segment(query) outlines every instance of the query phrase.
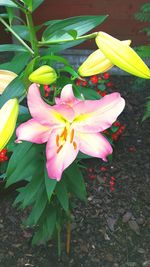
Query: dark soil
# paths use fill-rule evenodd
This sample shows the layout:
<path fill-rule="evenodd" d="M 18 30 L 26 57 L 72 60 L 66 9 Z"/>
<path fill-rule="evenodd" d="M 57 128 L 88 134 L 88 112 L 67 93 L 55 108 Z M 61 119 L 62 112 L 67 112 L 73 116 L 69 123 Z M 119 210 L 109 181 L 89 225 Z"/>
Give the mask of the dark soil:
<path fill-rule="evenodd" d="M 150 163 L 150 126 L 149 119 L 141 123 L 147 96 L 150 95 L 149 87 L 150 83 L 147 81 L 137 90 L 132 89 L 134 78 L 125 77 L 113 78 L 116 86 L 116 90 L 121 92 L 126 100 L 126 108 L 120 119 L 126 123 L 126 129 L 124 134 L 116 144 L 112 162 L 106 164 L 107 170 L 105 173 L 99 173 L 96 180 L 91 181 L 86 177 L 88 197 L 88 203 L 86 204 L 79 202 L 74 213 L 74 222 L 72 226 L 72 236 L 70 257 L 65 254 L 65 230 L 63 234 L 62 251 L 62 256 L 60 260 L 57 259 L 57 249 L 54 241 L 48 243 L 47 246 L 42 245 L 35 247 L 31 246 L 32 231 L 29 229 L 23 229 L 22 223 L 26 215 L 26 211 L 22 212 L 12 207 L 12 203 L 16 194 L 15 192 L 1 194 L 0 217 L 0 267 L 22 267 L 26 266 L 43 267 L 108 267 L 150 267 L 150 250 L 149 252 L 150 237 L 149 233 L 150 227 L 150 206 L 148 205 L 149 197 Z M 109 188 L 109 180 L 112 175 L 116 180 L 115 191 L 111 192 Z M 102 164 L 97 160 L 92 160 L 89 165 L 93 167 Z M 105 185 L 103 178 L 107 179 Z"/>

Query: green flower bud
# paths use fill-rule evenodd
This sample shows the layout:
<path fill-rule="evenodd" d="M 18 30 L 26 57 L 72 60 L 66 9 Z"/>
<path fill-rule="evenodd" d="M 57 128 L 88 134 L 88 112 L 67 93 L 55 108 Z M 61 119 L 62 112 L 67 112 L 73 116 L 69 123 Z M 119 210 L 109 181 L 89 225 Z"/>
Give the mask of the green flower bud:
<path fill-rule="evenodd" d="M 57 78 L 57 75 L 54 69 L 51 67 L 47 65 L 44 65 L 40 67 L 33 72 L 29 75 L 29 80 L 34 83 L 37 83 L 47 85 L 51 84 L 55 82 Z"/>

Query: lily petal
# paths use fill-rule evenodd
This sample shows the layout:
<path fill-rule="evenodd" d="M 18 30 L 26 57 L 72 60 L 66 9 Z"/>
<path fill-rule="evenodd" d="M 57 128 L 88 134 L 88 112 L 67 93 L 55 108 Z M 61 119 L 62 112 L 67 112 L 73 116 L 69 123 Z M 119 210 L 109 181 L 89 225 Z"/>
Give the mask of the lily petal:
<path fill-rule="evenodd" d="M 112 148 L 110 144 L 104 136 L 98 133 L 93 134 L 83 133 L 85 134 L 81 133 L 78 132 L 78 136 L 80 144 L 80 151 L 88 155 L 90 155 L 94 157 L 102 158 L 105 161 L 107 161 L 106 157 L 110 154 L 112 154 Z"/>
<path fill-rule="evenodd" d="M 77 99 L 74 95 L 73 91 L 72 86 L 71 84 L 66 84 L 68 85 L 64 86 L 61 92 L 60 98 L 56 97 L 58 98 L 55 98 L 56 104 L 69 104 L 67 105 L 72 106 L 77 103 L 81 101 Z"/>
<path fill-rule="evenodd" d="M 98 47 L 113 64 L 126 71 L 138 77 L 150 79 L 150 70 L 146 65 L 144 62 L 133 49 L 129 46 L 124 44 L 124 43 L 108 34 L 104 32 L 99 32 L 96 38 L 96 42 Z"/>
<path fill-rule="evenodd" d="M 32 84 L 29 88 L 27 99 L 29 109 L 32 116 L 35 120 L 44 125 L 48 125 L 53 127 L 62 125 L 62 126 L 64 125 L 66 120 L 61 114 L 54 110 L 51 106 L 44 102 L 42 98 L 41 97 L 38 85 L 36 84 Z"/>
<path fill-rule="evenodd" d="M 74 110 L 73 109 L 73 108 L 66 104 L 56 104 L 58 105 L 54 105 L 53 108 L 55 110 L 59 113 L 61 113 L 67 120 L 71 122 L 74 118 L 75 114 Z"/>
<path fill-rule="evenodd" d="M 44 143 L 48 141 L 51 130 L 52 129 L 48 126 L 43 125 L 39 123 L 34 119 L 31 119 L 26 122 L 21 124 L 17 129 L 16 132 L 17 138 L 16 142 L 20 142 L 18 141 L 23 140 L 39 144 Z"/>
<path fill-rule="evenodd" d="M 76 145 L 77 146 L 73 146 L 72 142 L 71 144 L 68 136 L 68 138 L 61 149 L 57 146 L 56 141 L 56 135 L 57 137 L 60 133 L 60 130 L 53 130 L 46 146 L 46 153 L 47 161 L 46 165 L 49 178 L 54 179 L 55 179 L 58 181 L 61 179 L 62 173 L 75 159 L 77 155 L 79 150 L 78 147 L 78 142 L 76 138 L 74 138 L 74 141 Z M 58 149 L 60 149 L 59 153 L 58 150 Z"/>
<path fill-rule="evenodd" d="M 73 127 L 78 131 L 83 132 L 93 133 L 100 132 L 110 127 L 114 121 L 116 121 L 117 118 L 124 108 L 125 104 L 125 100 L 121 97 L 119 93 L 113 93 L 108 95 L 107 95 L 102 98 L 99 100 L 87 100 L 83 102 L 83 101 L 74 106 L 74 111 L 75 109 L 76 116 L 73 123 Z"/>

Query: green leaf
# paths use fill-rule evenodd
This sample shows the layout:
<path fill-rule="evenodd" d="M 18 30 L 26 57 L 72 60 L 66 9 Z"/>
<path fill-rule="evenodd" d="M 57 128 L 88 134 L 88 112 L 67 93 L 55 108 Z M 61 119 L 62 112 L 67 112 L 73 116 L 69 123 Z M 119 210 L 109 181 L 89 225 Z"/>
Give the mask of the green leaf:
<path fill-rule="evenodd" d="M 48 200 L 50 201 L 51 198 L 56 186 L 57 182 L 58 181 L 54 179 L 50 179 L 48 176 L 46 168 L 45 169 L 45 184 Z"/>
<path fill-rule="evenodd" d="M 27 53 L 21 52 L 23 53 L 17 53 L 17 55 L 15 55 L 11 61 L 0 65 L 0 68 L 3 69 L 9 70 L 15 72 L 17 74 L 19 74 L 21 71 L 22 73 L 22 71 L 27 64 L 30 58 L 30 55 Z"/>
<path fill-rule="evenodd" d="M 30 205 L 36 200 L 37 196 L 37 194 L 39 191 L 43 182 L 44 182 L 43 171 L 43 167 L 40 163 L 38 170 L 37 168 L 36 170 L 32 177 L 31 181 L 29 181 L 27 185 L 24 187 L 23 188 L 20 193 L 17 197 L 14 203 L 14 205 L 15 205 L 20 202 L 22 202 L 21 206 L 23 209 L 29 205 Z"/>
<path fill-rule="evenodd" d="M 36 147 L 32 145 L 28 151 L 29 152 L 25 154 L 24 151 L 19 151 L 19 153 L 16 153 L 14 151 L 10 160 L 11 162 L 11 169 L 8 165 L 7 173 L 6 171 L 7 176 L 6 187 L 7 187 L 19 181 L 23 180 L 27 180 L 32 177 L 36 169 L 39 164 L 39 157 L 37 157 L 37 152 Z M 12 158 L 12 157 L 15 159 L 15 163 L 13 165 Z M 19 158 L 18 154 L 21 156 Z"/>
<path fill-rule="evenodd" d="M 93 100 L 97 100 L 101 98 L 94 89 L 91 89 L 87 87 L 86 88 L 81 86 L 78 86 L 74 84 L 73 87 L 74 87 L 74 91 L 76 96 L 79 95 L 83 95 L 84 97 L 84 99 Z"/>
<path fill-rule="evenodd" d="M 28 51 L 24 46 L 13 44 L 4 44 L 0 45 L 0 52 L 4 52 L 5 51 L 10 52 L 14 51 L 15 52 L 28 52 Z"/>
<path fill-rule="evenodd" d="M 23 1 L 26 5 L 31 12 L 32 10 L 32 6 L 33 0 L 23 0 Z"/>
<path fill-rule="evenodd" d="M 76 71 L 71 67 L 70 66 L 67 66 L 63 67 L 63 69 L 61 71 L 65 72 L 63 71 L 70 73 L 71 74 L 73 79 L 75 79 L 80 78 L 80 77 Z M 59 69 L 59 71 L 60 71 L 60 70 Z"/>
<path fill-rule="evenodd" d="M 73 39 L 76 39 L 78 34 L 76 30 L 72 29 L 73 30 L 69 30 L 67 33 L 71 35 Z"/>
<path fill-rule="evenodd" d="M 34 245 L 39 243 L 48 241 L 51 237 L 54 231 L 56 224 L 56 214 L 57 216 L 56 209 L 54 207 L 50 206 L 46 211 L 45 213 L 47 213 L 43 217 L 39 226 L 39 228 L 37 232 L 35 234 L 33 238 L 32 243 Z"/>
<path fill-rule="evenodd" d="M 57 61 L 63 63 L 65 65 L 70 65 L 68 61 L 64 58 L 60 56 L 54 55 L 47 55 L 40 57 L 39 61 L 40 60 L 46 60 Z M 46 52 L 48 52 L 47 49 Z"/>
<path fill-rule="evenodd" d="M 83 39 L 79 41 L 74 41 L 74 40 L 72 41 L 60 44 L 49 45 L 48 47 L 50 47 L 51 54 L 52 53 L 57 53 L 68 48 L 76 46 L 80 44 L 86 40 L 85 38 L 83 41 Z"/>
<path fill-rule="evenodd" d="M 32 0 L 33 2 L 33 6 L 32 10 L 34 11 L 45 1 L 43 0 Z"/>
<path fill-rule="evenodd" d="M 87 155 L 79 151 L 78 156 L 77 154 L 77 159 L 83 159 L 92 158 L 92 156 Z"/>
<path fill-rule="evenodd" d="M 27 26 L 23 25 L 13 25 L 12 28 L 16 33 L 16 34 L 20 36 L 23 40 L 30 41 L 30 36 L 29 31 Z"/>
<path fill-rule="evenodd" d="M 22 142 L 21 144 L 16 144 L 15 150 L 14 150 L 12 155 L 9 161 L 8 167 L 7 170 L 7 176 L 10 176 L 13 171 L 15 171 L 15 169 L 18 163 L 18 159 L 21 159 L 22 158 L 28 153 L 32 146 L 32 143 L 28 142 L 24 142 L 26 141 Z"/>
<path fill-rule="evenodd" d="M 52 41 L 52 42 L 56 41 L 58 42 L 62 40 L 69 40 L 75 39 L 70 37 L 70 33 L 69 35 L 67 32 L 73 29 L 77 32 L 77 37 L 81 36 L 97 26 L 103 22 L 107 17 L 106 15 L 104 16 L 79 16 L 65 19 L 52 25 L 51 27 L 51 25 L 44 31 L 43 35 L 42 40 L 47 41 Z M 62 31 L 65 31 L 66 33 L 62 33 L 62 35 L 60 35 L 61 30 Z"/>
<path fill-rule="evenodd" d="M 14 18 L 14 14 L 15 16 L 14 12 L 15 14 L 14 9 L 15 8 L 10 7 L 6 7 L 7 12 L 9 21 L 10 26 L 11 25 Z"/>
<path fill-rule="evenodd" d="M 52 26 L 53 24 L 57 24 L 55 23 L 62 21 L 60 20 L 50 20 L 43 23 L 44 26 Z"/>
<path fill-rule="evenodd" d="M 56 188 L 56 194 L 59 201 L 61 205 L 66 212 L 68 212 L 69 206 L 69 197 L 66 184 L 65 181 L 65 177 L 63 180 L 63 176 L 61 180 L 61 181 L 57 183 Z"/>
<path fill-rule="evenodd" d="M 26 92 L 25 87 L 21 81 L 20 77 L 19 76 L 15 78 L 7 87 L 3 93 L 0 97 L 0 107 L 2 107 L 4 103 L 8 100 L 12 98 L 17 98 L 21 97 L 26 94 Z"/>
<path fill-rule="evenodd" d="M 0 0 L 0 6 L 5 6 L 10 7 L 17 8 L 17 5 L 10 0 Z"/>
<path fill-rule="evenodd" d="M 79 198 L 82 200 L 86 201 L 86 190 L 84 180 L 81 172 L 76 163 L 74 162 L 73 164 L 68 167 L 64 173 L 67 177 L 66 181 L 68 182 L 68 186 L 71 191 L 72 192 Z"/>
<path fill-rule="evenodd" d="M 37 224 L 38 221 L 44 211 L 46 207 L 47 201 L 47 196 L 45 188 L 45 185 L 42 185 L 40 190 L 37 195 L 36 201 L 33 207 L 32 206 L 32 210 L 30 214 L 25 223 L 28 226 L 32 226 L 36 224 Z"/>

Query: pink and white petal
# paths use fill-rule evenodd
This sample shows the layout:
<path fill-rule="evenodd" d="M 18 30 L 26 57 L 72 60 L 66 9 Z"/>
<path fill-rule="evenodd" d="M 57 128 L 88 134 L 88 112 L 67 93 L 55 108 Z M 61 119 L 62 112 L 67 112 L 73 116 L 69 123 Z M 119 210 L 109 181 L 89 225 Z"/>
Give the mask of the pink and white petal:
<path fill-rule="evenodd" d="M 79 150 L 78 147 L 78 142 L 75 138 L 74 141 L 75 143 L 76 141 L 76 147 L 73 146 L 73 143 L 70 143 L 70 140 L 68 139 L 60 150 L 58 153 L 58 151 L 59 147 L 56 144 L 56 138 L 57 134 L 60 134 L 60 131 L 56 130 L 53 130 L 46 146 L 46 155 L 47 161 L 46 165 L 49 178 L 54 179 L 55 179 L 58 181 L 61 179 L 62 173 L 75 159 L 77 155 Z"/>
<path fill-rule="evenodd" d="M 16 142 L 19 142 L 21 140 L 27 141 L 39 144 L 44 143 L 48 141 L 50 135 L 51 129 L 49 126 L 45 126 L 38 123 L 36 120 L 32 119 L 26 122 L 21 124 L 17 129 L 16 132 L 17 138 Z"/>
<path fill-rule="evenodd" d="M 54 105 L 53 108 L 55 110 L 59 113 L 61 113 L 63 117 L 67 119 L 68 121 L 72 122 L 75 116 L 75 112 L 74 112 L 73 108 L 66 104 L 56 104 L 58 105 Z"/>
<path fill-rule="evenodd" d="M 76 101 L 76 99 L 73 92 L 72 85 L 70 84 L 66 84 L 68 85 L 64 86 L 61 92 L 60 98 L 62 102 L 67 103 L 74 103 L 72 102 Z"/>
<path fill-rule="evenodd" d="M 28 106 L 31 114 L 33 118 L 37 121 L 42 124 L 47 124 L 45 125 L 53 126 L 64 125 L 64 122 L 65 120 L 62 115 L 53 109 L 53 107 L 52 107 L 46 103 L 45 103 L 41 97 L 39 88 L 37 84 L 32 84 L 29 88 L 27 98 Z"/>
<path fill-rule="evenodd" d="M 95 133 L 92 134 L 88 133 L 78 133 L 79 145 L 79 150 L 85 154 L 95 157 L 97 157 L 102 159 L 105 161 L 107 161 L 106 157 L 111 154 L 112 154 L 112 148 L 110 144 L 104 136 L 98 133 L 97 134 Z"/>
<path fill-rule="evenodd" d="M 103 97 L 102 99 L 98 100 L 89 100 L 83 101 L 74 106 L 74 110 L 76 114 L 76 116 L 73 123 L 73 127 L 77 130 L 83 132 L 95 133 L 98 132 L 102 131 L 108 128 L 115 122 L 117 118 L 123 110 L 125 105 L 125 100 L 121 97 L 119 93 L 113 93 Z"/>

